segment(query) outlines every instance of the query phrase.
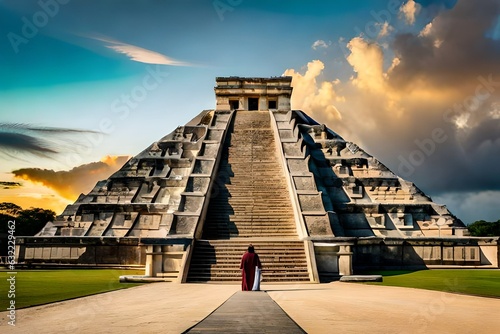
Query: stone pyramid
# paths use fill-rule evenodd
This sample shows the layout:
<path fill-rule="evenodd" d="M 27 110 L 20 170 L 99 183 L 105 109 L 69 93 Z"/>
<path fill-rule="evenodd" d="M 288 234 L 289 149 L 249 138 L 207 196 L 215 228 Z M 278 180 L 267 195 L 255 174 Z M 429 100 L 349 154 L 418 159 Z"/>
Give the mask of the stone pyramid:
<path fill-rule="evenodd" d="M 214 182 L 221 178 L 216 169 L 227 130 L 235 114 L 247 109 L 255 111 L 269 110 L 276 140 L 281 151 L 281 163 L 286 165 L 286 173 L 292 188 L 292 200 L 299 212 L 304 236 L 366 237 L 370 236 L 391 237 L 418 237 L 456 234 L 465 226 L 443 206 L 435 203 L 412 183 L 397 176 L 379 161 L 354 143 L 347 141 L 324 124 L 319 124 L 302 111 L 289 109 L 289 98 L 291 93 L 290 78 L 231 78 L 217 78 L 217 110 L 205 110 L 187 124 L 177 128 L 128 161 L 121 169 L 106 180 L 98 182 L 90 193 L 81 196 L 41 232 L 39 236 L 96 236 L 164 238 L 168 236 L 180 236 L 193 237 L 202 217 L 202 211 Z M 241 140 L 252 142 L 251 133 L 243 133 Z M 256 98 L 246 98 L 249 89 Z M 246 159 L 250 162 L 253 157 L 247 154 Z M 265 94 L 254 91 L 260 88 Z M 271 175 L 261 175 L 267 179 Z"/>
<path fill-rule="evenodd" d="M 499 247 L 465 237 L 465 225 L 442 205 L 435 203 L 411 182 L 398 176 L 356 144 L 346 140 L 324 124 L 319 124 L 303 111 L 290 109 L 291 77 L 254 78 L 219 77 L 215 88 L 216 109 L 204 111 L 184 126 L 180 126 L 128 161 L 121 169 L 105 180 L 98 182 L 91 192 L 80 197 L 36 236 L 18 239 L 19 261 L 145 266 L 146 275 L 180 281 L 235 281 L 239 279 L 239 258 L 249 243 L 253 243 L 268 266 L 264 275 L 270 281 L 319 281 L 320 277 L 350 274 L 354 269 L 395 267 L 406 268 L 433 265 L 481 265 L 496 262 L 483 247 Z"/>

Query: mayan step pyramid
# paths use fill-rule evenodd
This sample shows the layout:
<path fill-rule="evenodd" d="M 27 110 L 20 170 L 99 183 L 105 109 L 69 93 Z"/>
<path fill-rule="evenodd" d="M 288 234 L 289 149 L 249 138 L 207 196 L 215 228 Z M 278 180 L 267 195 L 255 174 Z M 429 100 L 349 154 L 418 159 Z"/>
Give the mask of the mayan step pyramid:
<path fill-rule="evenodd" d="M 353 246 L 375 238 L 377 245 L 389 240 L 403 246 L 421 238 L 444 237 L 455 238 L 463 235 L 464 225 L 443 206 L 435 203 L 412 183 L 397 176 L 379 161 L 354 143 L 348 141 L 323 124 L 319 124 L 302 111 L 290 109 L 291 77 L 254 78 L 220 77 L 216 79 L 216 109 L 204 111 L 187 124 L 177 128 L 128 161 L 121 169 L 105 180 L 98 182 L 92 191 L 82 196 L 37 235 L 38 238 L 64 238 L 64 243 L 71 243 L 72 238 L 83 240 L 116 240 L 120 243 L 135 243 L 136 247 L 144 246 L 133 263 L 146 264 L 146 274 L 158 276 L 171 276 L 182 281 L 231 281 L 239 279 L 238 260 L 248 244 L 252 242 L 268 264 L 262 275 L 271 281 L 317 280 L 318 272 L 350 272 Z M 88 255 L 89 249 L 72 250 L 66 255 L 77 262 Z M 24 259 L 36 259 L 36 247 L 31 249 L 27 238 Z M 369 255 L 365 249 L 354 253 L 355 260 L 364 262 Z M 434 254 L 425 262 L 425 250 L 412 249 L 424 263 L 432 263 Z M 441 264 L 447 256 L 456 262 L 456 255 L 440 250 Z M 477 255 L 463 256 L 463 261 L 476 261 L 480 250 L 476 247 Z M 51 248 L 54 254 L 69 251 Z"/>

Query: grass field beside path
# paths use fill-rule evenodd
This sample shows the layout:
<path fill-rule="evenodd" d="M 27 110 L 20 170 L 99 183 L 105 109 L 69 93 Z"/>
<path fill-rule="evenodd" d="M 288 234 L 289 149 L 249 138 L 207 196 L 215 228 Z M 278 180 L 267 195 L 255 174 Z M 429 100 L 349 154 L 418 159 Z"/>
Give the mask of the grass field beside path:
<path fill-rule="evenodd" d="M 411 272 L 407 271 L 369 271 L 362 274 L 377 274 L 383 276 L 383 282 L 375 283 L 366 283 L 377 285 L 406 287 L 442 291 L 480 296 L 500 298 L 500 270 L 476 269 L 460 269 L 456 270 L 452 269 L 434 269 L 430 270 L 424 270 Z"/>
<path fill-rule="evenodd" d="M 17 270 L 15 276 L 15 298 L 8 297 L 10 284 L 8 280 L 11 275 L 6 271 L 0 271 L 0 311 L 6 311 L 11 299 L 15 300 L 16 309 L 70 299 L 100 293 L 136 286 L 141 284 L 119 283 L 119 275 L 143 275 L 143 270 L 90 269 L 57 269 L 55 270 Z M 481 296 L 500 298 L 500 270 L 475 270 L 461 269 L 457 270 L 449 269 L 444 270 L 437 269 L 410 272 L 406 271 L 370 271 L 362 274 L 378 274 L 383 275 L 383 283 L 366 283 L 369 284 L 426 289 Z"/>
<path fill-rule="evenodd" d="M 11 275 L 6 271 L 0 271 L 0 311 L 5 311 L 11 300 L 15 300 L 16 309 L 37 305 L 105 292 L 136 286 L 141 284 L 119 283 L 119 275 L 140 275 L 145 272 L 141 270 L 96 269 L 56 269 L 54 270 L 17 270 L 15 275 Z M 8 297 L 11 286 L 10 281 L 15 281 L 15 298 Z M 7 281 L 11 276 L 15 276 L 15 280 Z"/>

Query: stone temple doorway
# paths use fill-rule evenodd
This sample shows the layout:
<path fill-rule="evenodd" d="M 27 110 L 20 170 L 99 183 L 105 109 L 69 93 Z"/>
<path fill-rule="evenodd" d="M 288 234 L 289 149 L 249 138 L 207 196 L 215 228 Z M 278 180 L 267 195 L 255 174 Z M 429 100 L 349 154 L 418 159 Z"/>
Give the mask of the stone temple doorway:
<path fill-rule="evenodd" d="M 259 105 L 258 107 L 259 102 L 259 98 L 248 98 L 248 110 L 259 110 Z"/>
<path fill-rule="evenodd" d="M 239 100 L 229 100 L 230 108 L 232 110 L 238 110 L 239 108 Z"/>

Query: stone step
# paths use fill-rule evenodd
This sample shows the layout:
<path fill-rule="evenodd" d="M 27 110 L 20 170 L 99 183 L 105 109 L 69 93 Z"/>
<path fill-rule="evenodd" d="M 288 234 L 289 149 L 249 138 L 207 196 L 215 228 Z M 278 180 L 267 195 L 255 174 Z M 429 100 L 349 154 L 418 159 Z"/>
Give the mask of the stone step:
<path fill-rule="evenodd" d="M 287 227 L 291 226 L 295 226 L 295 221 L 293 217 L 280 215 L 278 216 L 265 216 L 265 217 L 254 214 L 249 213 L 249 214 L 230 215 L 226 214 L 216 215 L 218 214 L 212 214 L 206 218 L 204 228 L 207 228 L 212 225 L 223 224 L 253 224 L 261 226 L 269 226 L 274 228 L 282 226 Z"/>
<path fill-rule="evenodd" d="M 257 203 L 246 200 L 246 198 L 233 198 L 228 201 L 224 201 L 222 198 L 218 200 L 212 204 L 213 212 L 216 213 L 252 212 L 267 213 L 273 213 L 288 214 L 293 217 L 293 213 L 291 210 L 291 206 L 280 205 L 280 200 L 273 202 L 271 199 L 269 205 L 265 206 L 265 203 Z"/>
<path fill-rule="evenodd" d="M 204 269 L 197 270 L 193 270 L 190 272 L 191 276 L 201 276 L 203 275 L 213 277 L 241 277 L 241 271 L 239 268 L 239 264 L 237 264 L 236 269 L 234 268 L 225 270 L 220 268 L 213 268 L 210 270 L 202 270 Z M 269 277 L 279 277 L 302 276 L 309 276 L 307 267 L 297 268 L 284 268 L 277 270 L 267 270 L 264 266 L 262 271 L 264 276 L 266 275 Z"/>
<path fill-rule="evenodd" d="M 245 234 L 241 233 L 237 234 L 229 233 L 225 234 L 219 231 L 215 234 L 211 235 L 207 233 L 204 237 L 211 238 L 224 238 L 228 239 L 235 238 L 251 238 L 255 236 L 255 233 L 249 233 Z M 265 234 L 267 238 L 268 237 L 273 237 L 277 238 L 284 237 L 292 237 L 296 235 L 296 233 L 285 234 L 281 232 L 279 233 L 269 233 Z"/>
<path fill-rule="evenodd" d="M 273 259 L 271 260 L 279 259 L 279 264 L 277 261 L 276 265 L 282 265 L 282 262 L 291 263 L 295 264 L 299 263 L 303 264 L 306 258 L 304 253 L 304 249 L 298 250 L 293 250 L 286 254 L 278 252 L 276 253 L 270 253 L 265 250 L 259 249 L 259 255 L 262 260 L 266 260 Z M 244 250 L 225 252 L 223 250 L 217 249 L 217 255 L 225 255 L 222 257 L 216 258 L 213 263 L 231 263 L 235 262 L 239 263 Z M 192 263 L 205 264 L 207 263 L 199 260 L 208 258 L 213 257 L 213 253 L 209 252 L 214 249 L 198 249 L 200 253 L 198 258 L 192 260 Z"/>
<path fill-rule="evenodd" d="M 231 273 L 227 272 L 222 273 L 202 272 L 193 272 L 188 281 L 192 282 L 197 278 L 205 278 L 208 280 L 228 280 L 237 279 L 241 280 L 241 271 L 239 270 Z M 279 273 L 265 272 L 263 269 L 262 277 L 269 282 L 276 282 L 281 280 L 285 280 L 291 278 L 302 278 L 307 281 L 309 281 L 309 276 L 307 271 L 297 272 L 283 272 Z"/>
<path fill-rule="evenodd" d="M 264 235 L 254 235 L 254 237 L 263 237 L 267 236 L 266 233 L 278 234 L 282 233 L 287 235 L 291 234 L 295 237 L 297 236 L 295 228 L 290 225 L 290 226 L 283 228 L 276 229 L 270 228 L 258 227 L 254 227 L 246 225 L 242 225 L 242 227 L 237 227 L 233 225 L 231 226 L 227 224 L 218 224 L 217 227 L 209 228 L 206 229 L 207 233 L 214 233 L 218 232 L 225 233 L 237 234 L 241 234 L 245 233 L 246 234 L 256 232 L 260 232 Z M 211 240 L 215 239 L 212 236 Z"/>
<path fill-rule="evenodd" d="M 243 227 L 256 227 L 261 228 L 268 227 L 272 229 L 281 229 L 279 228 L 287 229 L 295 228 L 295 224 L 290 220 L 276 220 L 271 222 L 265 223 L 260 222 L 257 220 L 253 221 L 249 220 L 236 219 L 228 220 L 218 220 L 212 219 L 210 225 L 205 226 L 206 228 L 210 228 L 210 226 L 229 226 L 230 223 L 232 227 L 236 225 Z"/>
<path fill-rule="evenodd" d="M 294 234 L 296 237 L 296 232 L 294 227 L 290 226 L 286 228 L 267 228 L 256 226 L 247 225 L 239 228 L 236 228 L 226 225 L 221 224 L 216 226 L 220 227 L 218 228 L 207 229 L 207 232 L 225 232 L 238 234 L 245 233 L 256 232 L 269 233 L 280 234 L 278 233 L 289 234 Z"/>
<path fill-rule="evenodd" d="M 231 225 L 227 224 L 221 224 L 217 224 L 215 228 L 211 228 L 207 229 L 207 232 L 219 232 L 237 233 L 235 234 L 242 233 L 258 232 L 267 233 L 272 233 L 277 234 L 281 233 L 286 234 L 293 234 L 296 238 L 296 231 L 294 227 L 290 225 L 284 228 L 266 228 L 261 226 L 243 225 L 239 228 L 236 228 L 232 223 Z M 256 236 L 263 237 L 258 235 Z"/>
<path fill-rule="evenodd" d="M 284 205 L 291 206 L 291 203 L 287 202 L 288 198 L 283 196 L 280 194 L 275 194 L 263 196 L 257 192 L 253 192 L 249 193 L 232 193 L 231 196 L 223 196 L 223 194 L 219 194 L 219 196 L 214 196 L 213 201 L 220 203 L 224 203 L 231 204 L 227 201 L 231 201 L 237 204 L 242 202 L 252 204 L 265 204 L 262 202 L 268 200 L 270 205 L 275 205 L 275 206 L 279 204 Z M 248 195 L 254 195 L 260 197 L 259 201 L 255 201 L 254 197 Z"/>
<path fill-rule="evenodd" d="M 211 270 L 194 270 L 191 272 L 191 276 L 199 276 L 204 275 L 212 277 L 241 277 L 241 271 L 238 264 L 236 268 L 229 269 L 213 268 L 213 266 Z M 269 277 L 281 277 L 300 276 L 304 276 L 308 277 L 308 271 L 307 267 L 299 268 L 284 268 L 275 271 L 271 270 L 267 270 L 263 267 L 262 272 L 264 276 L 266 275 Z"/>
<path fill-rule="evenodd" d="M 207 231 L 206 238 L 209 238 L 213 240 L 218 240 L 214 238 L 220 238 L 229 237 L 233 238 L 237 237 L 242 238 L 251 238 L 257 235 L 267 237 L 277 237 L 275 238 L 284 237 L 292 237 L 296 236 L 296 232 L 294 230 L 286 231 L 265 231 L 243 230 L 239 231 L 229 230 L 215 230 L 213 231 Z"/>
<path fill-rule="evenodd" d="M 263 203 L 256 205 L 252 202 L 248 203 L 243 199 L 239 200 L 235 199 L 232 201 L 226 202 L 222 201 L 218 203 L 215 203 L 214 208 L 215 208 L 214 213 L 234 213 L 238 212 L 243 213 L 251 212 L 262 213 L 266 213 L 273 214 L 271 213 L 284 214 L 289 214 L 289 216 L 293 216 L 293 212 L 291 212 L 291 206 L 279 206 L 279 202 L 271 203 L 265 208 Z"/>
<path fill-rule="evenodd" d="M 240 196 L 235 195 L 231 197 L 227 197 L 220 193 L 216 194 L 214 198 L 212 198 L 212 202 L 218 205 L 222 205 L 223 204 L 227 205 L 234 204 L 241 204 L 245 203 L 257 207 L 268 206 L 277 206 L 281 207 L 282 205 L 291 206 L 291 203 L 288 202 L 286 197 L 279 196 L 279 197 L 275 196 L 264 198 L 252 198 Z M 235 203 L 230 203 L 227 201 L 232 201 Z"/>
<path fill-rule="evenodd" d="M 243 208 L 234 207 L 230 209 L 229 208 L 224 212 L 215 212 L 212 214 L 216 217 L 232 217 L 230 218 L 238 217 L 242 218 L 249 217 L 253 217 L 262 221 L 265 222 L 268 218 L 272 220 L 277 218 L 292 219 L 293 221 L 293 215 L 289 212 L 283 211 L 273 212 L 257 210 L 246 210 Z"/>
<path fill-rule="evenodd" d="M 232 239 L 230 240 L 197 240 L 197 245 L 198 249 L 208 248 L 212 248 L 216 247 L 220 250 L 230 250 L 242 252 L 245 251 L 249 243 L 252 243 L 255 247 L 265 251 L 275 251 L 280 250 L 284 252 L 291 251 L 296 251 L 303 250 L 304 246 L 303 241 L 278 241 L 274 240 L 266 241 L 259 241 L 254 239 L 248 240 Z"/>
<path fill-rule="evenodd" d="M 222 213 L 226 214 L 243 213 L 253 212 L 260 213 L 270 213 L 268 214 L 277 213 L 292 217 L 294 212 L 291 212 L 291 206 L 289 207 L 278 206 L 278 203 L 274 203 L 273 205 L 269 205 L 265 210 L 262 205 L 258 206 L 255 206 L 251 203 L 247 203 L 244 199 L 240 200 L 234 199 L 236 200 L 231 201 L 228 203 L 223 201 L 216 203 L 212 206 L 214 210 L 211 211 L 218 214 Z M 276 208 L 276 210 L 272 209 Z"/>
<path fill-rule="evenodd" d="M 218 206 L 223 205 L 234 207 L 234 205 L 254 207 L 258 208 L 266 205 L 262 201 L 256 202 L 251 198 L 247 197 L 247 195 L 239 195 L 235 195 L 229 198 L 223 198 L 223 196 L 217 196 L 211 201 Z M 291 204 L 286 201 L 286 198 L 276 196 L 272 196 L 266 199 L 270 202 L 267 205 L 268 208 L 280 208 L 284 207 L 291 208 Z M 267 200 L 263 197 L 263 201 Z"/>
<path fill-rule="evenodd" d="M 239 267 L 241 257 L 250 243 L 254 245 L 263 265 L 263 282 L 291 282 L 300 281 L 305 282 L 309 281 L 309 276 L 306 256 L 303 242 L 296 240 L 286 240 L 282 239 L 270 240 L 261 240 L 252 238 L 246 239 L 237 238 L 239 239 L 219 240 L 196 240 L 188 278 L 188 282 L 205 282 L 209 281 L 226 282 L 237 282 L 241 281 L 241 273 Z"/>
<path fill-rule="evenodd" d="M 280 234 L 290 236 L 296 236 L 296 232 L 295 228 L 290 227 L 285 229 L 279 228 L 281 229 L 277 229 L 254 227 L 246 227 L 234 228 L 221 226 L 220 228 L 215 228 L 207 229 L 207 234 L 213 235 L 218 233 L 238 235 L 247 235 L 256 236 L 254 234 L 261 236 L 268 236 L 268 234 L 278 235 L 279 236 Z"/>
<path fill-rule="evenodd" d="M 302 249 L 302 253 L 299 251 L 295 252 L 286 257 L 285 258 L 283 254 L 268 256 L 260 254 L 261 261 L 268 262 L 267 267 L 304 267 L 306 258 Z M 226 254 L 219 252 L 217 255 L 224 255 L 224 259 L 218 259 L 214 262 L 209 263 L 212 265 L 215 265 L 222 268 L 225 267 L 229 267 L 236 263 L 239 264 L 241 259 L 242 254 L 241 252 L 235 255 L 233 254 Z M 197 259 L 192 261 L 191 264 L 193 266 L 206 266 L 206 259 L 209 259 L 213 257 L 206 255 L 208 256 L 198 256 Z M 273 264 L 271 260 L 275 259 L 279 257 L 279 263 Z"/>
<path fill-rule="evenodd" d="M 269 259 L 279 259 L 279 264 L 282 265 L 282 262 L 298 264 L 296 263 L 303 263 L 306 258 L 304 253 L 304 249 L 298 250 L 293 250 L 286 254 L 278 252 L 279 253 L 269 253 L 265 250 L 259 249 L 259 253 L 262 260 Z M 225 252 L 217 248 L 217 255 L 225 255 L 222 257 L 216 258 L 213 263 L 228 263 L 239 262 L 244 251 L 240 250 L 239 251 Z M 214 256 L 209 251 L 214 249 L 198 249 L 198 251 L 202 252 L 197 259 L 193 259 L 192 263 L 198 263 L 207 264 L 203 261 L 200 261 L 200 259 L 204 259 Z"/>
<path fill-rule="evenodd" d="M 219 191 L 218 195 L 211 198 L 208 208 L 203 235 L 210 238 L 247 237 L 287 237 L 296 236 L 295 219 L 283 168 L 278 159 L 274 134 L 269 113 L 265 112 L 236 111 L 234 115 L 233 122 L 229 127 L 218 170 L 219 179 L 226 184 L 218 184 Z"/>
<path fill-rule="evenodd" d="M 224 256 L 214 259 L 213 256 L 212 249 L 198 249 L 199 252 L 201 252 L 197 258 L 192 260 L 192 264 L 206 265 L 204 259 L 211 258 L 213 259 L 212 263 L 222 264 L 231 263 L 239 263 L 240 260 L 243 253 L 243 251 L 224 252 L 224 251 L 217 249 L 217 255 L 222 255 Z M 305 262 L 306 258 L 304 253 L 304 249 L 291 251 L 287 254 L 281 253 L 269 253 L 264 250 L 259 249 L 259 255 L 261 258 L 261 260 L 274 260 L 278 259 L 280 263 L 276 263 L 276 266 L 295 264 L 296 266 L 299 262 L 302 266 Z"/>
<path fill-rule="evenodd" d="M 253 226 L 261 228 L 268 227 L 274 229 L 280 229 L 278 228 L 288 229 L 295 228 L 295 224 L 292 219 L 285 220 L 280 218 L 273 219 L 266 219 L 263 223 L 263 219 L 257 219 L 252 220 L 251 217 L 235 219 L 229 219 L 229 217 L 207 217 L 211 220 L 205 223 L 204 228 L 208 229 L 212 226 L 217 226 L 221 227 L 226 226 L 230 226 L 233 228 L 238 228 L 241 224 L 241 227 L 249 227 Z"/>
<path fill-rule="evenodd" d="M 290 259 L 289 261 L 285 261 L 280 259 L 280 262 L 275 264 L 272 263 L 273 258 L 261 256 L 261 262 L 265 263 L 266 270 L 271 271 L 279 271 L 288 269 L 299 270 L 307 270 L 306 258 L 300 259 L 301 261 Z M 230 271 L 239 269 L 241 255 L 234 261 L 229 261 L 213 262 L 209 264 L 212 271 L 215 267 L 218 270 L 225 270 Z M 202 268 L 204 271 L 208 265 L 200 260 L 208 260 L 210 257 L 204 258 L 199 257 L 198 261 L 191 262 L 191 269 L 194 270 Z"/>
<path fill-rule="evenodd" d="M 250 201 L 245 197 L 233 197 L 228 200 L 220 199 L 214 199 L 214 208 L 221 210 L 241 210 L 245 209 L 253 211 L 254 210 L 264 210 L 264 203 L 257 203 Z M 276 200 L 274 197 L 267 206 L 267 210 L 270 212 L 277 212 L 273 209 L 283 212 L 289 212 L 292 216 L 294 212 L 291 212 L 291 205 L 286 205 L 285 207 L 286 202 L 282 205 L 280 205 L 280 199 Z"/>
<path fill-rule="evenodd" d="M 232 226 L 231 228 L 235 230 L 250 229 L 258 229 L 262 230 L 267 229 L 279 231 L 295 230 L 295 226 L 292 222 L 284 220 L 277 220 L 267 223 L 260 223 L 257 221 L 251 222 L 253 221 L 243 220 L 234 219 L 229 221 L 216 221 L 210 225 L 222 227 L 227 226 L 228 228 Z M 210 228 L 208 225 L 206 228 Z"/>
<path fill-rule="evenodd" d="M 223 214 L 219 215 L 213 214 L 209 215 L 205 224 L 205 227 L 209 227 L 210 225 L 220 223 L 224 224 L 231 223 L 246 223 L 250 224 L 253 223 L 257 224 L 259 223 L 264 226 L 268 225 L 272 227 L 276 227 L 277 223 L 291 224 L 289 226 L 295 226 L 293 217 L 286 216 L 280 215 L 276 216 L 266 215 L 264 216 L 252 213 L 246 214 L 233 215 Z"/>
<path fill-rule="evenodd" d="M 221 276 L 227 274 L 236 273 L 240 273 L 239 265 L 240 267 L 240 261 L 234 263 L 218 264 L 210 263 L 209 265 L 200 263 L 193 263 L 190 269 L 190 274 L 203 273 L 208 273 Z M 302 273 L 304 272 L 308 273 L 308 269 L 305 260 L 300 263 L 285 263 L 278 265 L 272 265 L 271 260 L 261 259 L 262 267 L 265 272 L 272 273 L 276 275 L 282 275 Z"/>
<path fill-rule="evenodd" d="M 209 235 L 213 238 L 215 236 L 220 233 L 225 235 L 229 234 L 237 236 L 251 236 L 249 237 L 256 236 L 281 236 L 279 235 L 288 236 L 296 236 L 296 230 L 292 228 L 275 230 L 271 229 L 253 228 L 240 228 L 236 229 L 228 228 L 213 229 L 207 230 L 207 235 Z"/>
<path fill-rule="evenodd" d="M 199 277 L 193 277 L 188 281 L 192 283 L 212 281 L 213 282 L 228 283 L 237 283 L 241 282 L 241 277 L 237 277 L 225 278 L 227 277 L 220 278 L 216 277 L 212 278 L 209 276 L 201 276 Z M 284 283 L 289 282 L 309 282 L 309 277 L 293 277 L 293 280 L 289 277 L 277 278 L 269 279 L 264 276 L 262 282 L 265 283 L 271 282 L 275 283 L 282 282 Z"/>
<path fill-rule="evenodd" d="M 241 176 L 246 178 L 239 180 L 233 178 L 232 177 L 226 186 L 233 187 L 237 186 L 246 187 L 250 187 L 259 188 L 263 186 L 267 186 L 268 190 L 272 189 L 271 187 L 285 188 L 286 189 L 285 185 L 286 185 L 285 181 L 280 179 L 279 180 L 275 180 L 271 178 L 265 176 L 259 176 L 255 179 L 250 178 L 248 175 L 248 171 L 243 171 Z M 262 179 L 264 177 L 267 179 Z M 252 172 L 255 174 L 255 171 Z"/>
<path fill-rule="evenodd" d="M 236 238 L 250 238 L 254 237 L 254 231 L 240 231 L 238 232 L 234 231 L 230 231 L 218 230 L 211 234 L 208 232 L 206 237 L 210 237 L 213 241 L 218 239 L 212 239 L 216 237 L 226 236 L 225 240 Z M 295 231 L 284 232 L 282 231 L 273 233 L 272 231 L 266 233 L 266 237 L 278 238 L 283 237 L 288 237 L 290 238 L 296 235 Z"/>
<path fill-rule="evenodd" d="M 280 217 L 289 218 L 293 219 L 293 213 L 285 210 L 273 211 L 266 211 L 257 209 L 253 209 L 250 207 L 244 207 L 235 205 L 227 208 L 221 207 L 216 211 L 210 213 L 210 215 L 221 217 L 238 216 L 243 216 L 248 215 L 255 214 L 256 217 L 263 217 L 262 220 L 265 221 L 265 217 L 273 218 Z"/>
<path fill-rule="evenodd" d="M 264 212 L 248 211 L 244 212 L 240 211 L 241 212 L 235 212 L 231 214 L 225 213 L 212 213 L 210 216 L 210 221 L 222 219 L 223 221 L 227 220 L 235 222 L 238 221 L 248 221 L 246 220 L 255 221 L 259 221 L 263 223 L 275 221 L 285 221 L 294 220 L 292 216 L 287 215 L 289 214 L 280 213 Z"/>
<path fill-rule="evenodd" d="M 222 219 L 227 221 L 228 217 L 234 218 L 238 217 L 242 218 L 254 216 L 256 220 L 257 219 L 264 222 L 269 218 L 270 219 L 282 218 L 285 220 L 294 220 L 294 216 L 290 212 L 284 211 L 272 212 L 257 210 L 246 209 L 242 207 L 235 207 L 225 209 L 221 208 L 218 212 L 210 212 L 209 217 Z"/>
<path fill-rule="evenodd" d="M 274 241 L 268 241 L 267 243 L 261 244 L 256 243 L 254 240 L 246 240 L 239 244 L 234 245 L 232 241 L 233 239 L 228 240 L 210 240 L 208 244 L 201 244 L 198 240 L 196 246 L 198 250 L 205 250 L 216 249 L 221 252 L 226 253 L 232 253 L 241 255 L 247 248 L 249 243 L 253 244 L 252 245 L 266 256 L 274 255 L 278 254 L 283 255 L 292 254 L 288 252 L 299 253 L 304 250 L 304 246 L 302 242 L 299 242 L 302 244 L 274 244 L 273 245 Z M 216 241 L 223 242 L 222 244 L 213 243 Z"/>

